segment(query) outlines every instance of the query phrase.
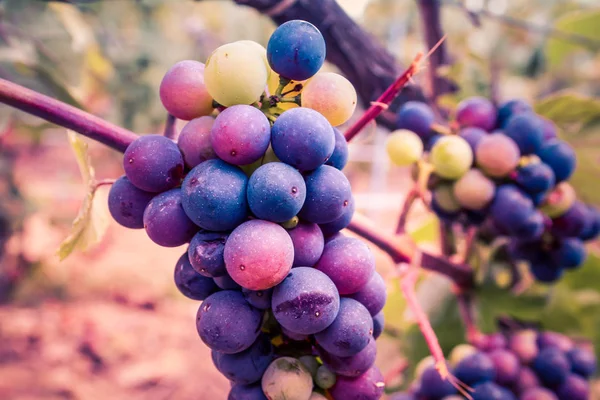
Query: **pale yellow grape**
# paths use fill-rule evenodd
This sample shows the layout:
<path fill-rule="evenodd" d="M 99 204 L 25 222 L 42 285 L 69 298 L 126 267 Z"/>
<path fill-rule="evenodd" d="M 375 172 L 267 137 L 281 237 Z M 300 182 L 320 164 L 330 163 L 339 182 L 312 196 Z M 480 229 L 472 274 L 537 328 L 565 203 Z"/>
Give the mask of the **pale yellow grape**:
<path fill-rule="evenodd" d="M 397 165 L 402 166 L 408 166 L 416 162 L 422 157 L 423 151 L 423 144 L 418 135 L 411 131 L 407 130 L 396 130 L 389 135 L 387 139 L 386 146 L 387 152 L 392 162 Z"/>
<path fill-rule="evenodd" d="M 449 184 L 441 184 L 434 190 L 432 194 L 434 199 L 436 203 L 442 211 L 449 213 L 453 213 L 458 212 L 461 208 L 461 206 L 454 195 L 453 186 Z"/>
<path fill-rule="evenodd" d="M 357 104 L 357 94 L 352 84 L 344 77 L 338 74 L 330 72 L 324 72 L 317 74 L 307 82 L 302 91 L 301 105 L 319 112 L 334 126 L 338 126 L 348 121 L 354 112 Z"/>
<path fill-rule="evenodd" d="M 462 176 L 454 185 L 454 195 L 460 205 L 469 210 L 481 210 L 489 204 L 493 198 L 495 193 L 495 184 L 478 169 L 471 169 Z"/>
<path fill-rule="evenodd" d="M 267 73 L 268 73 L 270 78 L 271 72 L 272 71 L 269 65 L 267 57 L 266 49 L 260 44 L 254 41 L 250 40 L 241 40 L 234 43 L 240 43 L 248 46 L 255 50 L 256 52 L 260 54 L 263 59 L 264 62 L 267 69 Z"/>
<path fill-rule="evenodd" d="M 441 137 L 434 145 L 431 151 L 430 158 L 436 174 L 443 178 L 450 179 L 458 179 L 468 171 L 472 165 L 473 159 L 472 151 L 468 143 L 462 138 L 455 135 Z"/>
<path fill-rule="evenodd" d="M 221 105 L 228 106 L 239 104 L 252 104 L 258 100 L 266 87 L 268 72 L 262 57 L 255 47 L 243 43 L 235 42 L 221 46 L 214 51 L 206 62 L 205 71 L 205 84 L 210 95 Z"/>
<path fill-rule="evenodd" d="M 473 346 L 468 344 L 460 344 L 455 346 L 450 353 L 449 358 L 449 362 L 452 367 L 454 367 L 461 361 L 465 358 L 479 351 Z"/>

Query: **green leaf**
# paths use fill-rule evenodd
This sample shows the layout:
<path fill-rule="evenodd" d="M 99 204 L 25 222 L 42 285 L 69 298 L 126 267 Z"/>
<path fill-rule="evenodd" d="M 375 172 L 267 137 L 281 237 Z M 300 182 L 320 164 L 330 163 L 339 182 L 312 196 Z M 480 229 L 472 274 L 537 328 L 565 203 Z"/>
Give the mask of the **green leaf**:
<path fill-rule="evenodd" d="M 62 242 L 57 252 L 61 261 L 67 257 L 75 250 L 85 251 L 100 241 L 108 225 L 108 220 L 105 215 L 95 203 L 95 175 L 88 152 L 88 146 L 75 132 L 68 131 L 69 142 L 75 154 L 80 170 L 84 182 L 87 186 L 87 192 L 77 216 L 73 222 L 70 235 Z"/>
<path fill-rule="evenodd" d="M 557 66 L 571 53 L 582 48 L 587 48 L 592 51 L 598 51 L 599 47 L 598 44 L 600 40 L 600 29 L 597 28 L 600 24 L 600 9 L 595 10 L 589 10 L 572 12 L 556 20 L 554 27 L 559 31 L 569 34 L 577 35 L 590 39 L 590 43 L 577 43 L 573 40 L 569 40 L 555 36 L 549 39 L 546 46 L 546 52 L 549 64 L 553 66 Z M 596 44 L 594 45 L 594 39 Z"/>
<path fill-rule="evenodd" d="M 438 238 L 439 234 L 439 220 L 435 216 L 431 215 L 425 219 L 421 225 L 408 233 L 411 238 L 418 244 L 428 242 L 436 242 Z"/>
<path fill-rule="evenodd" d="M 575 125 L 581 132 L 600 122 L 600 100 L 596 98 L 585 96 L 568 90 L 562 91 L 547 97 L 536 104 L 535 109 L 537 113 L 548 118 L 553 121 L 563 129 L 567 129 L 567 127 Z"/>

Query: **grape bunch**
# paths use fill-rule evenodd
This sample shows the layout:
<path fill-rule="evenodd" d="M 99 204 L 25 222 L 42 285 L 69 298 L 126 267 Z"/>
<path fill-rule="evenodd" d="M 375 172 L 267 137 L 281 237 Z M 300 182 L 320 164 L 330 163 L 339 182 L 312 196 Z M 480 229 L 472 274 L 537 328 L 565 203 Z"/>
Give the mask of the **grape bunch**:
<path fill-rule="evenodd" d="M 538 331 L 534 329 L 520 329 L 512 332 L 499 332 L 484 336 L 476 345 L 462 344 L 456 346 L 450 353 L 448 364 L 450 369 L 457 378 L 474 390 L 467 393 L 475 400 L 588 400 L 590 396 L 589 380 L 596 370 L 597 363 L 592 347 L 582 343 L 577 343 L 567 336 L 552 331 Z M 394 394 L 391 400 L 459 400 L 464 398 L 451 383 L 441 378 L 434 366 L 431 357 L 427 357 L 416 366 L 415 381 L 408 392 Z"/>
<path fill-rule="evenodd" d="M 557 281 L 566 270 L 576 269 L 582 265 L 586 257 L 584 242 L 596 238 L 600 232 L 600 211 L 578 200 L 574 190 L 568 181 L 576 168 L 576 155 L 570 145 L 557 137 L 557 127 L 550 121 L 536 114 L 528 103 L 522 100 L 510 100 L 497 107 L 483 97 L 470 97 L 459 103 L 450 122 L 451 129 L 440 129 L 432 109 L 426 103 L 408 102 L 397 112 L 397 129 L 388 138 L 387 149 L 391 160 L 396 164 L 406 166 L 419 162 L 428 163 L 434 171 L 428 184 L 431 192 L 431 208 L 441 220 L 464 226 L 477 226 L 489 236 L 509 238 L 511 256 L 516 260 L 526 261 L 537 281 L 548 283 Z"/>
<path fill-rule="evenodd" d="M 194 300 L 202 300 L 197 313 L 196 327 L 202 341 L 211 348 L 215 367 L 232 382 L 229 400 L 316 400 L 324 398 L 377 400 L 383 395 L 383 378 L 374 364 L 376 353 L 375 339 L 382 333 L 386 288 L 383 278 L 375 271 L 375 258 L 364 242 L 339 232 L 349 224 L 355 209 L 349 181 L 341 171 L 349 159 L 346 140 L 336 127 L 348 120 L 356 107 L 356 91 L 343 76 L 320 71 L 325 59 L 325 42 L 320 32 L 312 24 L 297 20 L 280 25 L 270 38 L 267 49 L 252 41 L 231 42 L 216 49 L 204 64 L 196 61 L 180 61 L 167 72 L 160 86 L 160 97 L 169 114 L 187 121 L 176 141 L 157 135 L 142 136 L 129 145 L 123 157 L 125 175 L 114 184 L 109 195 L 109 210 L 116 221 L 127 228 L 143 229 L 157 245 L 172 247 L 190 244 L 175 266 L 174 280 L 181 293 Z"/>

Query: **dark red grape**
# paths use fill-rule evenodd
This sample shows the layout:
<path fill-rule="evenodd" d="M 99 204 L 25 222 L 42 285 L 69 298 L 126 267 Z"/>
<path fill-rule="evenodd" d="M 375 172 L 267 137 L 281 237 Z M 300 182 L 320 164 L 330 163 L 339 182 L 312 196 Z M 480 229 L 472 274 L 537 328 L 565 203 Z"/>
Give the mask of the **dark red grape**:
<path fill-rule="evenodd" d="M 497 349 L 489 353 L 489 356 L 493 362 L 496 373 L 495 381 L 501 385 L 508 386 L 514 383 L 518 376 L 520 368 L 520 363 L 517 357 L 510 351 L 502 349 Z"/>

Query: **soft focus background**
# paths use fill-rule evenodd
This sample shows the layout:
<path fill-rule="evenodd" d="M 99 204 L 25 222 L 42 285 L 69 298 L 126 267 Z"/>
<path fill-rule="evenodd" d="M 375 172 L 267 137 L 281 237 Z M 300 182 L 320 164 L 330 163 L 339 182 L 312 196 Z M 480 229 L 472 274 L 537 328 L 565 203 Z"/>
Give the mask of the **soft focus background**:
<path fill-rule="evenodd" d="M 109 229 L 99 245 L 60 262 L 55 254 L 60 242 L 66 237 L 86 191 L 64 129 L 0 105 L 0 248 L 0 366 L 0 399 L 224 399 L 229 385 L 211 364 L 210 353 L 197 336 L 194 319 L 198 304 L 178 294 L 172 279 L 174 264 L 185 248 L 165 249 L 153 244 L 142 231 L 127 230 L 108 220 L 105 188 L 97 200 Z M 158 97 L 158 87 L 165 71 L 179 59 L 204 60 L 219 44 L 247 38 L 265 44 L 275 26 L 267 17 L 231 1 L 145 0 L 111 0 L 83 5 L 26 0 L 0 0 L 0 76 L 61 99 L 139 133 L 161 133 L 166 115 Z M 563 127 L 562 136 L 577 149 L 579 166 L 572 180 L 582 200 L 600 205 L 600 125 L 600 55 L 598 47 L 573 45 L 570 34 L 586 35 L 600 40 L 600 10 L 595 0 L 549 1 L 470 0 L 442 2 L 442 20 L 453 65 L 441 71 L 460 85 L 459 93 L 439 99 L 447 107 L 472 94 L 488 95 L 493 84 L 502 99 L 524 96 Z M 542 323 L 544 327 L 592 340 L 600 350 L 600 271 L 599 244 L 592 244 L 587 264 L 577 273 L 570 273 L 552 290 L 534 286 L 518 299 L 502 288 L 503 266 L 491 265 L 495 277 L 478 292 L 478 318 L 483 331 L 493 331 L 497 317 L 506 315 Z M 351 145 L 351 162 L 345 170 L 355 192 L 359 211 L 375 219 L 383 231 L 392 232 L 410 181 L 408 171 L 389 165 L 383 144 L 387 132 L 372 124 Z M 416 2 L 405 0 L 339 0 L 344 9 L 406 66 L 425 47 Z M 388 281 L 387 330 L 379 341 L 378 365 L 385 374 L 407 358 L 413 365 L 428 352 L 397 288 L 390 259 L 377 251 L 377 268 Z M 424 275 L 418 287 L 420 301 L 429 314 L 445 350 L 464 340 L 458 312 L 448 283 L 443 277 Z M 437 222 L 421 208 L 414 209 L 408 228 L 416 241 L 436 252 Z M 90 152 L 98 178 L 115 178 L 122 174 L 121 155 L 90 141 Z M 560 37 L 550 34 L 554 28 L 567 33 Z M 424 84 L 425 73 L 414 79 Z"/>

